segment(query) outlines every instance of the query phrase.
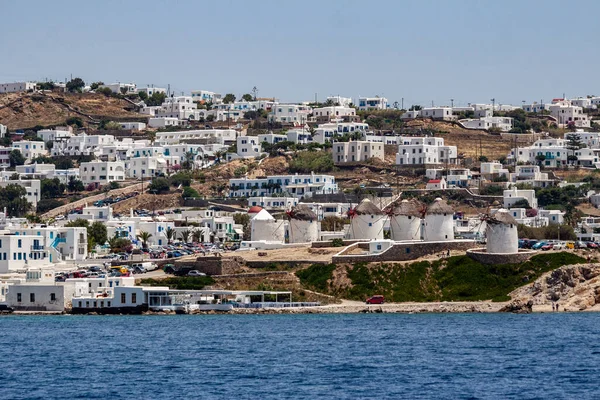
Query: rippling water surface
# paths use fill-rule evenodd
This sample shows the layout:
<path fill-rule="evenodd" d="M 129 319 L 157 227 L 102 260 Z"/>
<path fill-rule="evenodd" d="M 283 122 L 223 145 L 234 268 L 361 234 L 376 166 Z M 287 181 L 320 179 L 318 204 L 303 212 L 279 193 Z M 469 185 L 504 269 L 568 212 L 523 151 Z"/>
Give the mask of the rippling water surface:
<path fill-rule="evenodd" d="M 332 315 L 96 316 L 10 316 L 0 318 L 0 398 L 10 399 L 25 398 L 134 398 L 138 399 L 197 398 L 216 399 L 327 398 L 354 399 L 358 398 L 393 399 L 444 398 L 453 399 L 600 398 L 600 314 L 546 314 L 524 315 L 490 314 L 432 314 L 412 315 L 390 314 L 352 315 Z"/>

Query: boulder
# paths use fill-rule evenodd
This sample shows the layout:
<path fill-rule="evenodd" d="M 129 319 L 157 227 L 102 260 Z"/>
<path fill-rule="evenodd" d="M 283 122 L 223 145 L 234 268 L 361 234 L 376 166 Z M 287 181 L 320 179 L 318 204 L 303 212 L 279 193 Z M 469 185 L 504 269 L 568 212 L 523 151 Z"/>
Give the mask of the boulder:
<path fill-rule="evenodd" d="M 528 313 L 532 313 L 533 301 L 531 300 L 515 300 L 500 309 L 499 312 L 508 312 L 521 314 Z"/>

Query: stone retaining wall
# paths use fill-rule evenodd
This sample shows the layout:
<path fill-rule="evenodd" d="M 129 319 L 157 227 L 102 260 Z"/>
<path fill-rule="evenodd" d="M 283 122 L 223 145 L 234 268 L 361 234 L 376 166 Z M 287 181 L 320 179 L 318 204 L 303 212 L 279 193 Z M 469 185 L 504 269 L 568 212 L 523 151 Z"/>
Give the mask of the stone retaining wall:
<path fill-rule="evenodd" d="M 311 247 L 314 248 L 327 248 L 334 247 L 332 243 L 332 239 L 327 241 L 316 241 L 311 243 Z M 348 246 L 353 244 L 355 243 L 364 242 L 368 243 L 368 241 L 355 239 L 350 239 L 348 240 L 344 239 L 343 242 L 344 246 Z M 339 248 L 342 249 L 342 247 Z"/>
<path fill-rule="evenodd" d="M 485 252 L 484 248 L 480 249 L 474 249 L 467 251 L 467 255 L 474 260 L 483 264 L 493 265 L 496 264 L 519 264 L 527 261 L 531 257 L 537 253 L 536 251 L 525 251 L 513 254 L 492 254 Z"/>
<path fill-rule="evenodd" d="M 395 244 L 387 250 L 381 253 L 365 255 L 355 254 L 339 254 L 332 257 L 332 263 L 350 263 L 371 262 L 394 261 L 405 261 L 412 260 L 437 253 L 445 253 L 449 250 L 464 251 L 477 247 L 477 241 L 461 240 L 460 241 L 438 242 L 413 242 L 399 243 Z M 365 249 L 369 245 L 361 243 L 356 246 Z"/>

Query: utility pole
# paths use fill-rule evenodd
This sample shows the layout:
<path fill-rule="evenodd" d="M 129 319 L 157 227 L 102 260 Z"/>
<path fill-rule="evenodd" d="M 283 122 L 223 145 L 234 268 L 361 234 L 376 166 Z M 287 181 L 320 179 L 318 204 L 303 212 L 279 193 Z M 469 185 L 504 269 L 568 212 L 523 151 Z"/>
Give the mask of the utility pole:
<path fill-rule="evenodd" d="M 451 108 L 455 107 L 453 106 L 454 100 L 455 99 L 450 99 L 451 101 Z"/>
<path fill-rule="evenodd" d="M 491 99 L 492 103 L 492 116 L 494 115 L 495 107 L 495 98 L 493 98 Z"/>
<path fill-rule="evenodd" d="M 404 99 L 402 96 L 401 103 L 401 109 L 404 109 Z"/>

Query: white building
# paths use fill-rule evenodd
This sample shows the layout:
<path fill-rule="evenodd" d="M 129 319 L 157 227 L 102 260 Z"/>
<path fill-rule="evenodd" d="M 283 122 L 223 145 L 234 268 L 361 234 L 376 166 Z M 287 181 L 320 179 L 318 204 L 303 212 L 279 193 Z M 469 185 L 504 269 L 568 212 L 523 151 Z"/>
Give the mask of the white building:
<path fill-rule="evenodd" d="M 384 160 L 384 145 L 380 143 L 375 143 L 364 141 L 352 141 L 348 142 L 341 142 L 335 143 L 332 147 L 332 156 L 335 164 L 340 164 L 364 161 L 375 159 Z"/>
<path fill-rule="evenodd" d="M 49 264 L 49 251 L 44 246 L 43 238 L 33 235 L 19 235 L 7 233 L 2 233 L 0 236 L 0 273 L 6 273 L 13 271 L 21 270 L 33 267 L 40 267 Z"/>
<path fill-rule="evenodd" d="M 58 127 L 54 129 L 42 129 L 37 132 L 37 136 L 43 140 L 45 144 L 50 141 L 54 142 L 57 141 L 61 141 L 66 140 L 74 135 L 71 127 L 61 128 Z"/>
<path fill-rule="evenodd" d="M 120 127 L 124 130 L 141 131 L 146 129 L 146 124 L 142 122 L 119 122 Z"/>
<path fill-rule="evenodd" d="M 32 159 L 41 156 L 47 155 L 47 150 L 44 141 L 36 141 L 22 140 L 24 141 L 14 142 L 13 141 L 12 148 L 20 151 L 25 158 L 27 163 L 31 163 Z"/>
<path fill-rule="evenodd" d="M 153 128 L 163 128 L 177 126 L 181 125 L 179 119 L 175 117 L 152 117 L 154 118 L 149 118 L 148 123 L 148 127 Z"/>
<path fill-rule="evenodd" d="M 172 144 L 183 143 L 190 141 L 210 143 L 225 144 L 231 144 L 235 143 L 237 136 L 237 131 L 233 129 L 207 129 L 205 130 L 190 130 L 166 132 L 157 132 L 155 142 L 162 145 L 167 144 Z"/>
<path fill-rule="evenodd" d="M 443 190 L 447 189 L 447 185 L 446 181 L 443 177 L 439 179 L 432 179 L 427 182 L 426 187 L 427 190 Z"/>
<path fill-rule="evenodd" d="M 236 142 L 236 146 L 237 150 L 236 153 L 227 153 L 227 160 L 230 161 L 236 159 L 256 158 L 261 156 L 263 154 L 262 149 L 261 142 L 257 136 L 238 136 Z"/>
<path fill-rule="evenodd" d="M 165 95 L 167 91 L 165 88 L 151 87 L 147 87 L 145 88 L 138 88 L 136 89 L 137 93 L 141 93 L 141 92 L 145 93 L 148 97 L 150 97 L 156 93 L 165 93 Z"/>
<path fill-rule="evenodd" d="M 248 197 L 248 206 L 252 207 L 254 206 L 258 206 L 268 210 L 277 209 L 282 209 L 286 210 L 296 206 L 299 202 L 298 198 L 294 197 L 284 197 L 262 196 L 257 196 L 253 197 Z"/>
<path fill-rule="evenodd" d="M 270 122 L 277 122 L 298 125 L 302 125 L 308 123 L 308 116 L 311 112 L 311 108 L 307 106 L 295 104 L 278 104 L 273 107 L 271 112 L 268 117 Z"/>
<path fill-rule="evenodd" d="M 197 102 L 206 103 L 216 103 L 220 102 L 221 98 L 221 95 L 217 93 L 209 91 L 203 90 L 193 90 L 195 91 L 191 91 L 191 96 L 193 100 L 193 101 Z"/>
<path fill-rule="evenodd" d="M 352 100 L 353 99 L 344 97 L 337 95 L 339 96 L 330 96 L 326 98 L 326 102 L 330 102 L 334 104 L 334 105 L 338 105 L 344 107 L 348 107 L 352 104 Z"/>
<path fill-rule="evenodd" d="M 88 254 L 87 247 L 87 229 L 84 227 L 61 227 L 41 225 L 13 225 L 6 228 L 13 235 L 19 237 L 33 237 L 32 253 L 27 256 L 29 260 L 47 259 L 47 262 L 54 263 L 58 263 L 64 261 L 81 261 L 86 259 Z"/>
<path fill-rule="evenodd" d="M 92 161 L 90 162 L 85 162 L 81 163 L 79 168 L 80 172 L 80 178 L 84 184 L 95 184 L 99 186 L 105 185 L 113 181 L 121 181 L 125 180 L 125 164 L 121 161 L 108 162 L 100 161 Z"/>
<path fill-rule="evenodd" d="M 287 194 L 292 197 L 309 197 L 315 194 L 337 193 L 338 189 L 334 176 L 330 175 L 310 173 L 312 174 L 276 175 L 253 179 L 247 178 L 237 178 L 229 180 L 229 197 L 271 196 L 275 194 Z"/>
<path fill-rule="evenodd" d="M 350 116 L 352 117 L 356 116 L 356 110 L 350 107 L 336 106 L 328 106 L 326 107 L 316 108 L 312 110 L 313 118 L 316 120 L 324 118 L 329 120 L 336 119 L 340 119 L 346 116 Z"/>
<path fill-rule="evenodd" d="M 513 127 L 513 118 L 507 117 L 495 117 L 489 116 L 476 119 L 463 119 L 458 121 L 464 128 L 469 129 L 481 129 L 485 130 L 494 129 L 499 129 L 503 132 L 509 132 Z"/>
<path fill-rule="evenodd" d="M 570 105 L 566 102 L 562 102 L 550 105 L 549 109 L 551 114 L 557 121 L 559 127 L 565 127 L 571 124 L 579 128 L 589 128 L 591 124 L 590 120 L 587 115 L 583 112 L 583 108 L 581 107 Z"/>
<path fill-rule="evenodd" d="M 396 155 L 396 164 L 401 165 L 416 165 L 439 164 L 455 164 L 457 159 L 457 150 L 456 146 L 448 146 L 444 145 L 444 139 L 437 137 L 404 137 L 401 144 L 398 147 L 398 152 Z"/>
<path fill-rule="evenodd" d="M 503 204 L 504 208 L 510 209 L 515 203 L 522 200 L 526 200 L 531 208 L 537 209 L 538 207 L 537 199 L 535 195 L 535 190 L 526 189 L 520 190 L 515 187 L 511 189 L 504 190 L 503 195 Z"/>
<path fill-rule="evenodd" d="M 389 108 L 388 98 L 378 97 L 358 97 L 358 110 L 384 110 Z"/>
<path fill-rule="evenodd" d="M 451 107 L 433 107 L 429 108 L 424 108 L 419 111 L 419 116 L 423 118 L 430 118 L 434 120 L 439 120 L 450 121 L 456 119 L 454 115 Z"/>
<path fill-rule="evenodd" d="M 17 82 L 13 83 L 0 83 L 0 93 L 11 93 L 27 91 L 31 90 L 35 90 L 36 86 L 36 82 Z"/>
<path fill-rule="evenodd" d="M 98 89 L 109 88 L 113 93 L 120 94 L 136 94 L 139 92 L 136 88 L 136 84 L 134 83 L 114 83 L 110 84 L 100 85 Z"/>

